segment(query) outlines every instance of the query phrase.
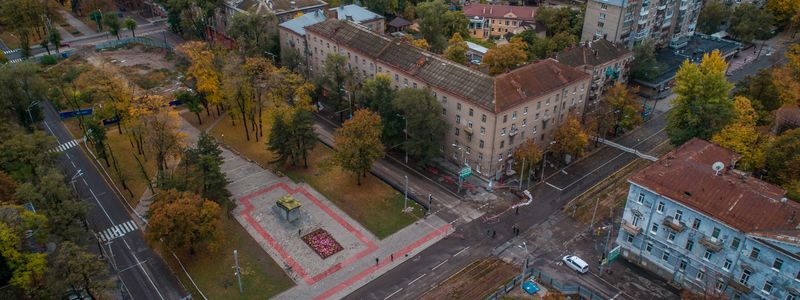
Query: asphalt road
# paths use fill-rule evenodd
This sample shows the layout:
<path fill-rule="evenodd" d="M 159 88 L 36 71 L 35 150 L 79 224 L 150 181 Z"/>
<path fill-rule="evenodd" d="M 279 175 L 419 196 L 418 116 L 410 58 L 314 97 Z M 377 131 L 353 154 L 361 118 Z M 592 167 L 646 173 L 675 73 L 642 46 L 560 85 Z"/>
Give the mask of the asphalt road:
<path fill-rule="evenodd" d="M 125 299 L 183 299 L 189 295 L 161 258 L 144 242 L 142 229 L 143 221 L 136 216 L 132 217 L 123 200 L 115 193 L 83 150 L 71 143 L 74 139 L 62 123 L 53 107 L 48 103 L 43 103 L 44 126 L 47 131 L 56 138 L 59 144 L 73 145 L 73 147 L 60 152 L 60 165 L 69 178 L 81 170 L 84 174 L 73 181 L 74 187 L 81 199 L 91 205 L 87 217 L 90 229 L 102 240 L 114 231 L 120 236 L 103 242 L 98 241 L 97 247 L 110 259 L 113 274 L 117 274 L 123 284 L 118 295 Z"/>

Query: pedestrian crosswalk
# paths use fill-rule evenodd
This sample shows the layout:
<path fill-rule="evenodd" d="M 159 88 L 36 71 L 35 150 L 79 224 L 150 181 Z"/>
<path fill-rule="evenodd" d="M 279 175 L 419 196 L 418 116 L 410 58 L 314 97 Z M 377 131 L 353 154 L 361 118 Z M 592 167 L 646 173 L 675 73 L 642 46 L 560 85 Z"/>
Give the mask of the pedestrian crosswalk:
<path fill-rule="evenodd" d="M 20 51 L 20 49 L 13 49 L 11 50 L 7 50 L 3 51 L 5 55 L 7 55 Z"/>
<path fill-rule="evenodd" d="M 9 60 L 9 63 L 18 63 L 23 61 L 25 59 L 21 58 L 19 58 L 15 59 Z"/>
<path fill-rule="evenodd" d="M 76 146 L 81 142 L 84 141 L 81 139 L 77 139 L 61 144 L 55 148 L 48 151 L 48 152 L 52 153 L 57 152 L 62 152 Z"/>
<path fill-rule="evenodd" d="M 137 229 L 138 227 L 133 220 L 129 220 L 129 221 L 122 223 L 106 229 L 96 234 L 100 242 L 106 242 L 123 236 L 128 233 Z"/>

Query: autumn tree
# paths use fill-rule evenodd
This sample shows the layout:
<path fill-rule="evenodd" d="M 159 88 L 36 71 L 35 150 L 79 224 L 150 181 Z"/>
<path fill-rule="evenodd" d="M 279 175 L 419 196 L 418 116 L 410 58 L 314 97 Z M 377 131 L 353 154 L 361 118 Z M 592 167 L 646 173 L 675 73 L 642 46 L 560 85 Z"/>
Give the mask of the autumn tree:
<path fill-rule="evenodd" d="M 71 188 L 66 183 L 67 181 L 58 169 L 53 166 L 41 167 L 37 181 L 24 182 L 18 186 L 15 197 L 22 203 L 32 203 L 37 210 L 42 211 L 48 220 L 47 224 L 50 229 L 50 233 L 59 238 L 65 240 L 78 241 L 84 236 L 85 232 L 83 221 L 86 215 L 88 208 L 87 204 L 75 198 Z"/>
<path fill-rule="evenodd" d="M 17 187 L 17 184 L 15 180 L 2 171 L 0 171 L 0 204 L 5 203 L 15 203 L 15 195 Z"/>
<path fill-rule="evenodd" d="M 159 243 L 174 251 L 181 251 L 188 250 L 190 255 L 194 255 L 199 246 L 205 245 L 207 249 L 213 252 L 219 247 L 223 238 L 220 208 L 217 203 L 202 198 L 198 195 L 188 192 L 181 192 L 171 189 L 157 194 L 148 211 L 149 218 L 148 229 L 145 233 L 146 240 L 152 244 Z"/>
<path fill-rule="evenodd" d="M 22 291 L 29 296 L 34 293 L 33 291 L 42 286 L 47 263 L 45 253 L 37 253 L 26 251 L 25 246 L 27 241 L 26 232 L 35 232 L 39 242 L 43 241 L 47 219 L 42 215 L 28 211 L 19 206 L 5 206 L 0 206 L 0 257 L 4 262 L 10 277 L 8 281 L 9 285 Z"/>
<path fill-rule="evenodd" d="M 675 85 L 673 89 L 677 96 L 673 101 L 673 108 L 667 117 L 668 121 L 666 129 L 671 142 L 675 145 L 679 145 L 694 137 L 698 137 L 702 139 L 710 139 L 712 135 L 720 130 L 729 123 L 735 116 L 733 109 L 733 103 L 728 96 L 733 86 L 728 82 L 725 75 L 727 64 L 721 57 L 719 51 L 714 50 L 711 54 L 704 54 L 701 64 L 694 64 L 686 60 L 676 74 Z"/>
<path fill-rule="evenodd" d="M 222 94 L 220 90 L 221 81 L 219 72 L 216 68 L 214 62 L 215 57 L 214 52 L 208 49 L 203 42 L 192 41 L 183 44 L 176 49 L 178 52 L 182 53 L 188 57 L 191 63 L 186 73 L 187 78 L 191 80 L 192 85 L 197 92 L 201 94 L 202 102 L 208 114 L 210 115 L 209 105 L 220 105 L 222 98 Z"/>
<path fill-rule="evenodd" d="M 752 106 L 758 114 L 759 124 L 762 125 L 769 122 L 771 112 L 781 107 L 782 103 L 780 97 L 780 92 L 774 82 L 772 69 L 761 69 L 758 73 L 746 77 L 736 84 L 735 95 L 746 97 L 751 101 Z"/>
<path fill-rule="evenodd" d="M 742 157 L 737 164 L 737 168 L 747 171 L 751 171 L 761 167 L 764 163 L 764 140 L 757 131 L 756 126 L 758 115 L 751 105 L 750 100 L 742 96 L 738 96 L 734 98 L 734 105 L 735 119 L 712 137 L 711 141 L 719 145 L 742 155 Z"/>
<path fill-rule="evenodd" d="M 796 182 L 800 180 L 800 127 L 786 131 L 774 140 L 766 150 L 765 161 L 766 179 L 771 182 L 785 186 L 793 185 L 797 187 Z"/>
<path fill-rule="evenodd" d="M 467 62 L 466 51 L 467 53 L 468 48 L 466 43 L 461 36 L 460 33 L 456 32 L 449 41 L 447 49 L 445 49 L 444 54 L 449 60 L 462 64 L 466 64 Z"/>
<path fill-rule="evenodd" d="M 784 54 L 787 60 L 786 64 L 780 67 L 774 68 L 772 72 L 773 83 L 776 87 L 779 93 L 779 98 L 783 104 L 796 105 L 800 105 L 800 44 L 793 44 L 788 47 Z"/>
<path fill-rule="evenodd" d="M 252 98 L 253 91 L 248 83 L 248 77 L 241 65 L 241 61 L 232 55 L 228 55 L 223 69 L 222 84 L 221 89 L 223 97 L 223 101 L 227 106 L 231 108 L 228 113 L 232 119 L 239 118 L 241 121 L 247 142 L 250 140 L 250 130 L 248 120 L 251 110 L 253 110 L 252 103 Z"/>
<path fill-rule="evenodd" d="M 432 1 L 420 2 L 417 5 L 415 10 L 418 17 L 418 21 L 421 36 L 430 44 L 430 49 L 435 52 L 440 53 L 444 50 L 447 42 L 445 32 L 445 19 L 442 17 L 447 13 L 448 9 L 447 4 L 442 0 L 436 0 Z"/>
<path fill-rule="evenodd" d="M 277 19 L 273 13 L 251 12 L 236 12 L 233 16 L 227 33 L 235 40 L 240 52 L 244 55 L 249 56 L 263 56 L 269 53 L 274 55 L 279 51 L 277 27 L 271 24 L 277 23 Z"/>
<path fill-rule="evenodd" d="M 514 169 L 517 173 L 529 176 L 530 177 L 535 169 L 535 166 L 542 160 L 542 154 L 536 145 L 533 139 L 528 139 L 514 149 L 512 157 L 516 163 L 514 165 Z"/>
<path fill-rule="evenodd" d="M 549 38 L 561 32 L 565 32 L 575 36 L 580 36 L 583 25 L 583 12 L 574 10 L 570 7 L 564 6 L 559 8 L 545 7 L 540 7 L 537 9 L 535 17 L 536 21 L 542 23 L 547 30 L 546 33 Z"/>
<path fill-rule="evenodd" d="M 44 100 L 46 95 L 47 86 L 40 73 L 40 69 L 37 64 L 30 62 L 23 62 L 14 64 L 8 64 L 0 66 L 0 107 L 2 107 L 0 114 L 8 119 L 16 119 L 18 124 L 29 127 L 38 120 L 40 110 L 38 105 L 32 105 L 34 101 Z M 30 107 L 31 114 L 28 113 Z"/>
<path fill-rule="evenodd" d="M 85 290 L 91 297 L 95 298 L 98 296 L 97 292 L 113 286 L 111 282 L 106 279 L 108 275 L 108 267 L 103 261 L 99 260 L 95 254 L 84 250 L 81 246 L 69 241 L 65 241 L 60 244 L 52 259 L 53 263 L 53 272 L 58 274 L 60 283 L 65 286 L 65 290 L 68 288 Z"/>
<path fill-rule="evenodd" d="M 525 63 L 527 59 L 526 45 L 521 39 L 513 39 L 510 43 L 505 44 L 489 49 L 483 59 L 483 64 L 489 67 L 489 72 L 494 75 L 505 72 Z"/>
<path fill-rule="evenodd" d="M 601 100 L 600 109 L 600 114 L 606 118 L 601 122 L 605 123 L 601 127 L 612 130 L 614 137 L 624 131 L 631 130 L 643 122 L 640 112 L 640 106 L 636 101 L 636 96 L 638 93 L 638 89 L 629 89 L 624 84 L 618 83 L 608 90 Z M 611 126 L 608 124 L 614 124 Z"/>
<path fill-rule="evenodd" d="M 659 76 L 664 69 L 664 65 L 657 61 L 655 51 L 655 46 L 651 41 L 647 40 L 634 48 L 634 57 L 636 57 L 631 67 L 631 75 L 635 78 L 646 80 L 651 80 Z"/>
<path fill-rule="evenodd" d="M 588 134 L 582 129 L 580 122 L 576 116 L 571 113 L 557 128 L 554 133 L 554 139 L 555 143 L 550 147 L 553 151 L 563 157 L 565 155 L 570 155 L 574 159 L 581 158 L 584 154 L 589 142 Z"/>
<path fill-rule="evenodd" d="M 334 134 L 334 140 L 335 148 L 334 159 L 339 166 L 355 175 L 357 179 L 357 184 L 361 185 L 361 177 L 366 177 L 366 173 L 371 169 L 373 163 L 385 155 L 384 146 L 381 141 L 381 137 L 382 127 L 380 115 L 365 109 L 359 109 L 355 113 L 352 119 L 345 121 L 342 127 L 336 130 Z"/>
<path fill-rule="evenodd" d="M 469 27 L 469 22 L 468 18 L 464 15 L 462 11 L 458 10 L 450 10 L 448 9 L 442 17 L 443 26 L 443 30 L 442 32 L 445 38 L 454 36 L 457 33 L 463 37 L 469 37 L 468 25 Z"/>
<path fill-rule="evenodd" d="M 139 115 L 138 119 L 142 130 L 140 134 L 145 146 L 154 154 L 158 174 L 158 178 L 164 178 L 167 165 L 168 159 L 177 157 L 182 152 L 183 138 L 183 134 L 178 131 L 178 121 L 177 113 L 169 108 L 165 107 L 168 101 L 162 96 L 146 95 L 139 99 L 140 106 L 135 109 Z"/>
<path fill-rule="evenodd" d="M 771 24 L 773 23 L 773 18 L 771 14 L 765 10 L 760 9 L 755 4 L 749 3 L 741 3 L 734 8 L 730 21 L 730 26 L 727 30 L 730 34 L 738 40 L 744 43 L 750 43 L 756 40 L 763 40 L 769 38 Z"/>
<path fill-rule="evenodd" d="M 717 32 L 720 26 L 730 18 L 732 12 L 731 7 L 719 0 L 713 0 L 705 3 L 705 4 L 700 12 L 697 22 L 698 31 L 709 35 Z"/>
<path fill-rule="evenodd" d="M 418 48 L 429 51 L 431 50 L 431 47 L 427 40 L 423 38 L 419 39 L 415 39 L 410 42 L 412 45 Z"/>
<path fill-rule="evenodd" d="M 116 14 L 110 13 L 109 14 L 105 14 L 103 18 L 103 23 L 107 26 L 109 34 L 115 35 L 118 41 L 120 38 L 120 30 L 122 26 L 122 24 Z"/>
<path fill-rule="evenodd" d="M 421 165 L 425 165 L 431 162 L 435 157 L 439 157 L 441 153 L 439 149 L 443 142 L 445 134 L 449 128 L 446 122 L 440 116 L 442 109 L 441 105 L 433 95 L 431 90 L 427 89 L 423 89 L 403 88 L 397 92 L 396 96 L 393 102 L 394 109 L 405 118 L 407 125 L 406 139 L 403 143 L 403 148 L 406 152 L 411 157 Z"/>
<path fill-rule="evenodd" d="M 392 103 L 397 91 L 392 87 L 391 78 L 385 74 L 377 74 L 374 78 L 370 78 L 364 81 L 360 93 L 358 93 L 357 102 L 360 107 L 365 107 L 372 111 L 377 113 L 381 118 L 383 125 L 382 139 L 385 145 L 394 145 L 402 142 L 403 120 L 397 115 L 398 113 Z"/>
<path fill-rule="evenodd" d="M 399 12 L 398 9 L 399 0 L 372 0 L 366 2 L 366 7 L 367 9 L 380 15 L 385 15 L 390 14 L 395 15 Z"/>
<path fill-rule="evenodd" d="M 789 31 L 793 29 L 795 33 L 800 25 L 800 0 L 768 0 L 765 7 L 775 16 L 777 23 Z"/>

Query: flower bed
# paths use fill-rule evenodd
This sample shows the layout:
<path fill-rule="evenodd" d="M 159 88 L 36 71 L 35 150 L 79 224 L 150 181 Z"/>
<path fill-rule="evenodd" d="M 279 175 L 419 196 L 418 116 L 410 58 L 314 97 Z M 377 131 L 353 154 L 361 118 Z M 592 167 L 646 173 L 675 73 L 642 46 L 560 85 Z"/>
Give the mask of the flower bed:
<path fill-rule="evenodd" d="M 324 259 L 342 250 L 343 250 L 342 246 L 326 231 L 322 229 L 318 229 L 303 236 L 301 239 L 319 255 Z"/>

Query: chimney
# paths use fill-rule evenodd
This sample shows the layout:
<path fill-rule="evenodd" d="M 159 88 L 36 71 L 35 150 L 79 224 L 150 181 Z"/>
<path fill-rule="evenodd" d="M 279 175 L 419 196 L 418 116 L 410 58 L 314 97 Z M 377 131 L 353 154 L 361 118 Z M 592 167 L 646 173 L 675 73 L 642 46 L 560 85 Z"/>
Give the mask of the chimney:
<path fill-rule="evenodd" d="M 338 19 L 338 13 L 337 8 L 331 8 L 326 11 L 326 17 L 329 19 Z"/>

